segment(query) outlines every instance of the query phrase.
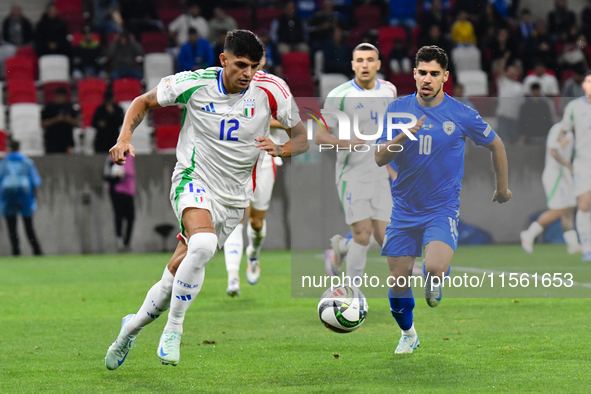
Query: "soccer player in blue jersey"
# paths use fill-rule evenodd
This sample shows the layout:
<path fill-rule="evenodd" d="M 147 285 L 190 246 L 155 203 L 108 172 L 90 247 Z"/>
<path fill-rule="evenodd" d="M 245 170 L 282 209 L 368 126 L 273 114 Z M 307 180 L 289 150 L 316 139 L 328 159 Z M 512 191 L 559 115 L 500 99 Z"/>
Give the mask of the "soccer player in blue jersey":
<path fill-rule="evenodd" d="M 424 46 L 418 52 L 415 59 L 414 77 L 416 81 L 417 93 L 394 101 L 388 107 L 384 119 L 383 135 L 376 142 L 375 160 L 380 167 L 394 161 L 398 168 L 398 177 L 392 185 L 393 209 L 390 223 L 387 228 L 383 244 L 382 255 L 386 256 L 392 278 L 410 277 L 416 256 L 421 256 L 423 245 L 425 249 L 424 273 L 428 276 L 425 285 L 425 298 L 431 307 L 437 306 L 441 298 L 441 286 L 437 284 L 447 275 L 458 241 L 457 224 L 460 204 L 459 195 L 464 166 L 464 152 L 466 137 L 470 138 L 478 145 L 485 145 L 491 152 L 497 186 L 491 201 L 501 203 L 507 202 L 512 196 L 508 186 L 508 166 L 504 145 L 500 138 L 475 110 L 457 101 L 443 92 L 442 87 L 448 78 L 448 57 L 444 50 L 435 46 Z M 412 353 L 420 344 L 413 322 L 414 297 L 408 281 L 389 279 L 389 295 L 392 314 L 402 330 L 402 336 L 395 353 Z M 415 126 L 407 130 L 417 139 L 412 139 L 399 129 L 392 130 L 392 139 L 388 141 L 388 124 L 408 123 L 408 119 L 392 117 L 391 113 L 405 113 L 414 115 L 418 120 Z"/>

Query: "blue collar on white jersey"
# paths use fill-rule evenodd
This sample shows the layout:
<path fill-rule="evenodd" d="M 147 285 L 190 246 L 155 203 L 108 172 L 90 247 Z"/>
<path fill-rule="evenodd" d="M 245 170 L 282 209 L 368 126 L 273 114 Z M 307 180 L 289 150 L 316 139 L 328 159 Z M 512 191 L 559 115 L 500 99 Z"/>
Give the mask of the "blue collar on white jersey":
<path fill-rule="evenodd" d="M 223 78 L 222 78 L 224 70 L 223 67 L 222 69 L 218 71 L 217 77 L 217 81 L 218 89 L 221 94 L 228 95 L 226 91 L 225 90 L 223 83 Z M 243 94 L 248 90 L 248 86 L 247 88 L 240 92 L 239 94 Z"/>
<path fill-rule="evenodd" d="M 354 77 L 351 81 L 351 83 L 356 89 L 360 91 L 364 91 L 366 89 L 364 89 L 357 84 L 355 79 Z M 381 85 L 378 79 L 376 77 L 376 82 L 374 90 L 378 90 L 379 89 Z"/>

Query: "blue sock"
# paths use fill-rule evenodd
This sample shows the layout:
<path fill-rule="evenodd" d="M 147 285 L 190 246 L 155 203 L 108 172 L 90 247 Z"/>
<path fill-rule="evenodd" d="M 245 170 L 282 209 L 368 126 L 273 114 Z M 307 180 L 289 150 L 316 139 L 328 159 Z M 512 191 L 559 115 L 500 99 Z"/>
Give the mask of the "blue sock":
<path fill-rule="evenodd" d="M 404 293 L 394 293 L 390 288 L 388 294 L 390 303 L 392 316 L 393 316 L 402 330 L 407 330 L 411 328 L 413 323 L 413 311 L 415 304 L 411 286 Z"/>

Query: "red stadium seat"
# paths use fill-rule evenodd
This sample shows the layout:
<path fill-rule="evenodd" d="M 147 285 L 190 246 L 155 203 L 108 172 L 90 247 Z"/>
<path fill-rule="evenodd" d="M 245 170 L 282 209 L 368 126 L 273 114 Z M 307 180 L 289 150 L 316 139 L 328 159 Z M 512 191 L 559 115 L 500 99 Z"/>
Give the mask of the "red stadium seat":
<path fill-rule="evenodd" d="M 82 0 L 55 0 L 54 3 L 58 11 L 58 14 L 62 17 L 69 14 L 77 13 L 82 14 Z"/>
<path fill-rule="evenodd" d="M 354 47 L 361 43 L 361 36 L 369 29 L 362 27 L 356 27 L 358 28 L 354 28 L 349 31 L 348 41 L 350 46 Z"/>
<path fill-rule="evenodd" d="M 416 91 L 416 84 L 412 73 L 402 73 L 398 74 L 391 74 L 389 79 L 391 83 L 395 85 L 399 96 L 403 96 L 407 95 L 412 94 Z"/>
<path fill-rule="evenodd" d="M 413 52 L 418 50 L 418 43 L 421 30 L 420 26 L 415 26 L 412 30 L 411 47 Z"/>
<path fill-rule="evenodd" d="M 84 33 L 78 32 L 72 34 L 72 39 L 71 43 L 74 47 L 78 46 L 83 39 L 84 37 Z M 98 42 L 99 44 L 101 41 L 100 34 L 96 33 L 92 33 L 92 38 Z"/>
<path fill-rule="evenodd" d="M 235 19 L 239 29 L 250 29 L 252 22 L 252 16 L 249 8 L 236 8 L 234 9 L 229 9 L 225 10 L 226 13 Z"/>
<path fill-rule="evenodd" d="M 82 127 L 87 128 L 85 127 L 90 127 L 92 124 L 93 117 L 97 107 L 101 105 L 101 103 L 94 103 L 90 102 L 88 103 L 81 103 L 82 126 Z"/>
<path fill-rule="evenodd" d="M 181 0 L 154 0 L 154 4 L 157 9 L 159 10 L 165 8 L 170 8 L 181 9 Z"/>
<path fill-rule="evenodd" d="M 139 80 L 131 78 L 116 79 L 112 84 L 113 88 L 114 100 L 117 102 L 127 101 L 131 101 L 142 93 L 142 88 L 141 83 Z"/>
<path fill-rule="evenodd" d="M 37 92 L 34 80 L 13 80 L 8 83 L 7 89 L 8 97 L 8 105 L 20 103 L 37 103 Z"/>
<path fill-rule="evenodd" d="M 389 57 L 390 52 L 394 45 L 396 39 L 401 39 L 405 43 L 407 43 L 406 33 L 403 27 L 383 27 L 378 30 L 378 48 L 383 55 L 382 59 L 385 60 Z"/>
<path fill-rule="evenodd" d="M 155 139 L 156 147 L 157 151 L 174 150 L 176 149 L 181 128 L 179 124 L 175 125 L 167 125 L 156 127 L 155 134 Z"/>
<path fill-rule="evenodd" d="M 297 75 L 291 76 L 285 75 L 285 78 L 292 93 L 293 97 L 299 97 L 297 98 L 308 97 L 316 97 L 316 94 L 313 80 L 312 80 L 310 75 L 306 76 Z"/>
<path fill-rule="evenodd" d="M 310 60 L 308 52 L 288 52 L 283 55 L 282 58 L 283 71 L 285 75 L 294 76 L 310 76 Z"/>
<path fill-rule="evenodd" d="M 26 46 L 22 46 L 17 49 L 16 56 L 23 56 L 30 57 L 36 59 L 37 59 L 37 55 L 33 45 L 28 45 Z"/>
<path fill-rule="evenodd" d="M 71 13 L 60 17 L 67 23 L 69 33 L 73 34 L 73 33 L 82 31 L 85 25 L 86 25 L 86 21 L 81 13 Z"/>
<path fill-rule="evenodd" d="M 162 32 L 146 32 L 141 34 L 141 42 L 144 49 L 144 53 L 160 53 L 165 52 L 168 44 L 168 37 L 166 33 Z"/>
<path fill-rule="evenodd" d="M 452 74 L 450 73 L 447 81 L 443 85 L 443 91 L 448 94 L 448 95 L 453 96 L 454 92 L 454 86 L 455 84 L 454 79 Z"/>
<path fill-rule="evenodd" d="M 158 15 L 161 22 L 166 26 L 172 22 L 174 20 L 180 15 L 184 12 L 181 10 L 183 9 L 174 7 L 170 6 L 172 7 L 167 7 L 159 8 L 158 11 Z"/>
<path fill-rule="evenodd" d="M 561 84 L 564 84 L 565 81 L 570 78 L 574 75 L 574 70 L 570 69 L 566 69 L 562 71 L 561 76 Z"/>
<path fill-rule="evenodd" d="M 273 20 L 277 18 L 281 14 L 281 10 L 278 8 L 268 7 L 270 8 L 261 8 L 257 9 L 255 14 L 256 16 L 256 23 L 257 29 L 269 29 Z"/>
<path fill-rule="evenodd" d="M 67 94 L 68 100 L 70 100 L 71 94 L 71 88 L 69 83 L 65 82 L 48 82 L 43 84 L 42 91 L 43 89 L 43 102 L 48 103 L 54 100 L 55 95 L 55 91 L 59 88 L 63 88 L 67 90 Z"/>
<path fill-rule="evenodd" d="M 380 8 L 377 6 L 360 6 L 356 7 L 354 13 L 358 28 L 376 28 L 376 21 L 378 26 L 382 25 L 382 14 Z"/>
<path fill-rule="evenodd" d="M 78 99 L 81 104 L 86 103 L 103 103 L 104 94 L 106 89 L 106 84 L 104 80 L 100 79 L 87 79 L 81 80 L 78 84 Z"/>
<path fill-rule="evenodd" d="M 155 127 L 169 125 L 176 125 L 180 124 L 180 111 L 178 107 L 174 106 L 169 106 L 167 107 L 159 108 L 151 111 L 153 123 Z"/>
<path fill-rule="evenodd" d="M 0 130 L 0 153 L 6 153 L 7 149 L 7 138 L 6 134 L 4 130 Z"/>
<path fill-rule="evenodd" d="M 16 56 L 6 60 L 5 64 L 6 80 L 7 83 L 14 80 L 27 80 L 31 81 L 35 80 L 35 59 L 27 56 Z"/>

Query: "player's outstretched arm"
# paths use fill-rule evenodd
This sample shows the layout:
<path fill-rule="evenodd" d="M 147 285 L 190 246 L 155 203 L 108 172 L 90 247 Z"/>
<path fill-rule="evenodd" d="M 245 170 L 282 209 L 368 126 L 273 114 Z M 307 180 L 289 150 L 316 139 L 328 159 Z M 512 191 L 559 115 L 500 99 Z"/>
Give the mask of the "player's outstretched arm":
<path fill-rule="evenodd" d="M 157 100 L 157 87 L 148 92 L 135 98 L 129 108 L 125 115 L 122 127 L 116 145 L 111 148 L 109 152 L 114 162 L 121 165 L 125 163 L 125 153 L 129 152 L 133 156 L 135 157 L 135 153 L 131 141 L 132 133 L 142 121 L 150 109 L 161 108 Z"/>
<path fill-rule="evenodd" d="M 496 182 L 496 189 L 494 193 L 492 201 L 497 202 L 501 204 L 510 200 L 512 196 L 511 192 L 508 188 L 508 162 L 504 144 L 498 134 L 492 142 L 486 146 L 491 152 L 491 158 L 495 174 Z"/>
<path fill-rule="evenodd" d="M 350 140 L 340 140 L 335 136 L 331 134 L 331 130 L 329 128 L 328 130 L 323 127 L 318 127 L 315 132 L 314 136 L 314 140 L 317 145 L 331 145 L 331 150 L 335 147 L 344 148 L 354 147 L 365 144 L 365 141 L 357 137 Z"/>
<path fill-rule="evenodd" d="M 398 149 L 391 149 L 390 146 L 393 145 L 403 145 L 408 138 L 405 133 L 401 133 L 391 140 L 377 145 L 375 152 L 375 160 L 378 166 L 381 167 L 393 161 L 399 152 L 399 147 L 392 147 Z M 407 130 L 414 135 L 420 130 L 426 117 L 424 114 L 422 117 L 418 119 L 416 125 Z"/>
<path fill-rule="evenodd" d="M 257 147 L 268 152 L 271 156 L 288 157 L 298 155 L 306 152 L 309 148 L 309 142 L 307 139 L 307 132 L 301 121 L 290 129 L 285 129 L 290 138 L 291 139 L 284 144 L 280 145 L 274 144 L 271 138 L 261 137 L 254 138 L 257 142 L 256 148 Z"/>

